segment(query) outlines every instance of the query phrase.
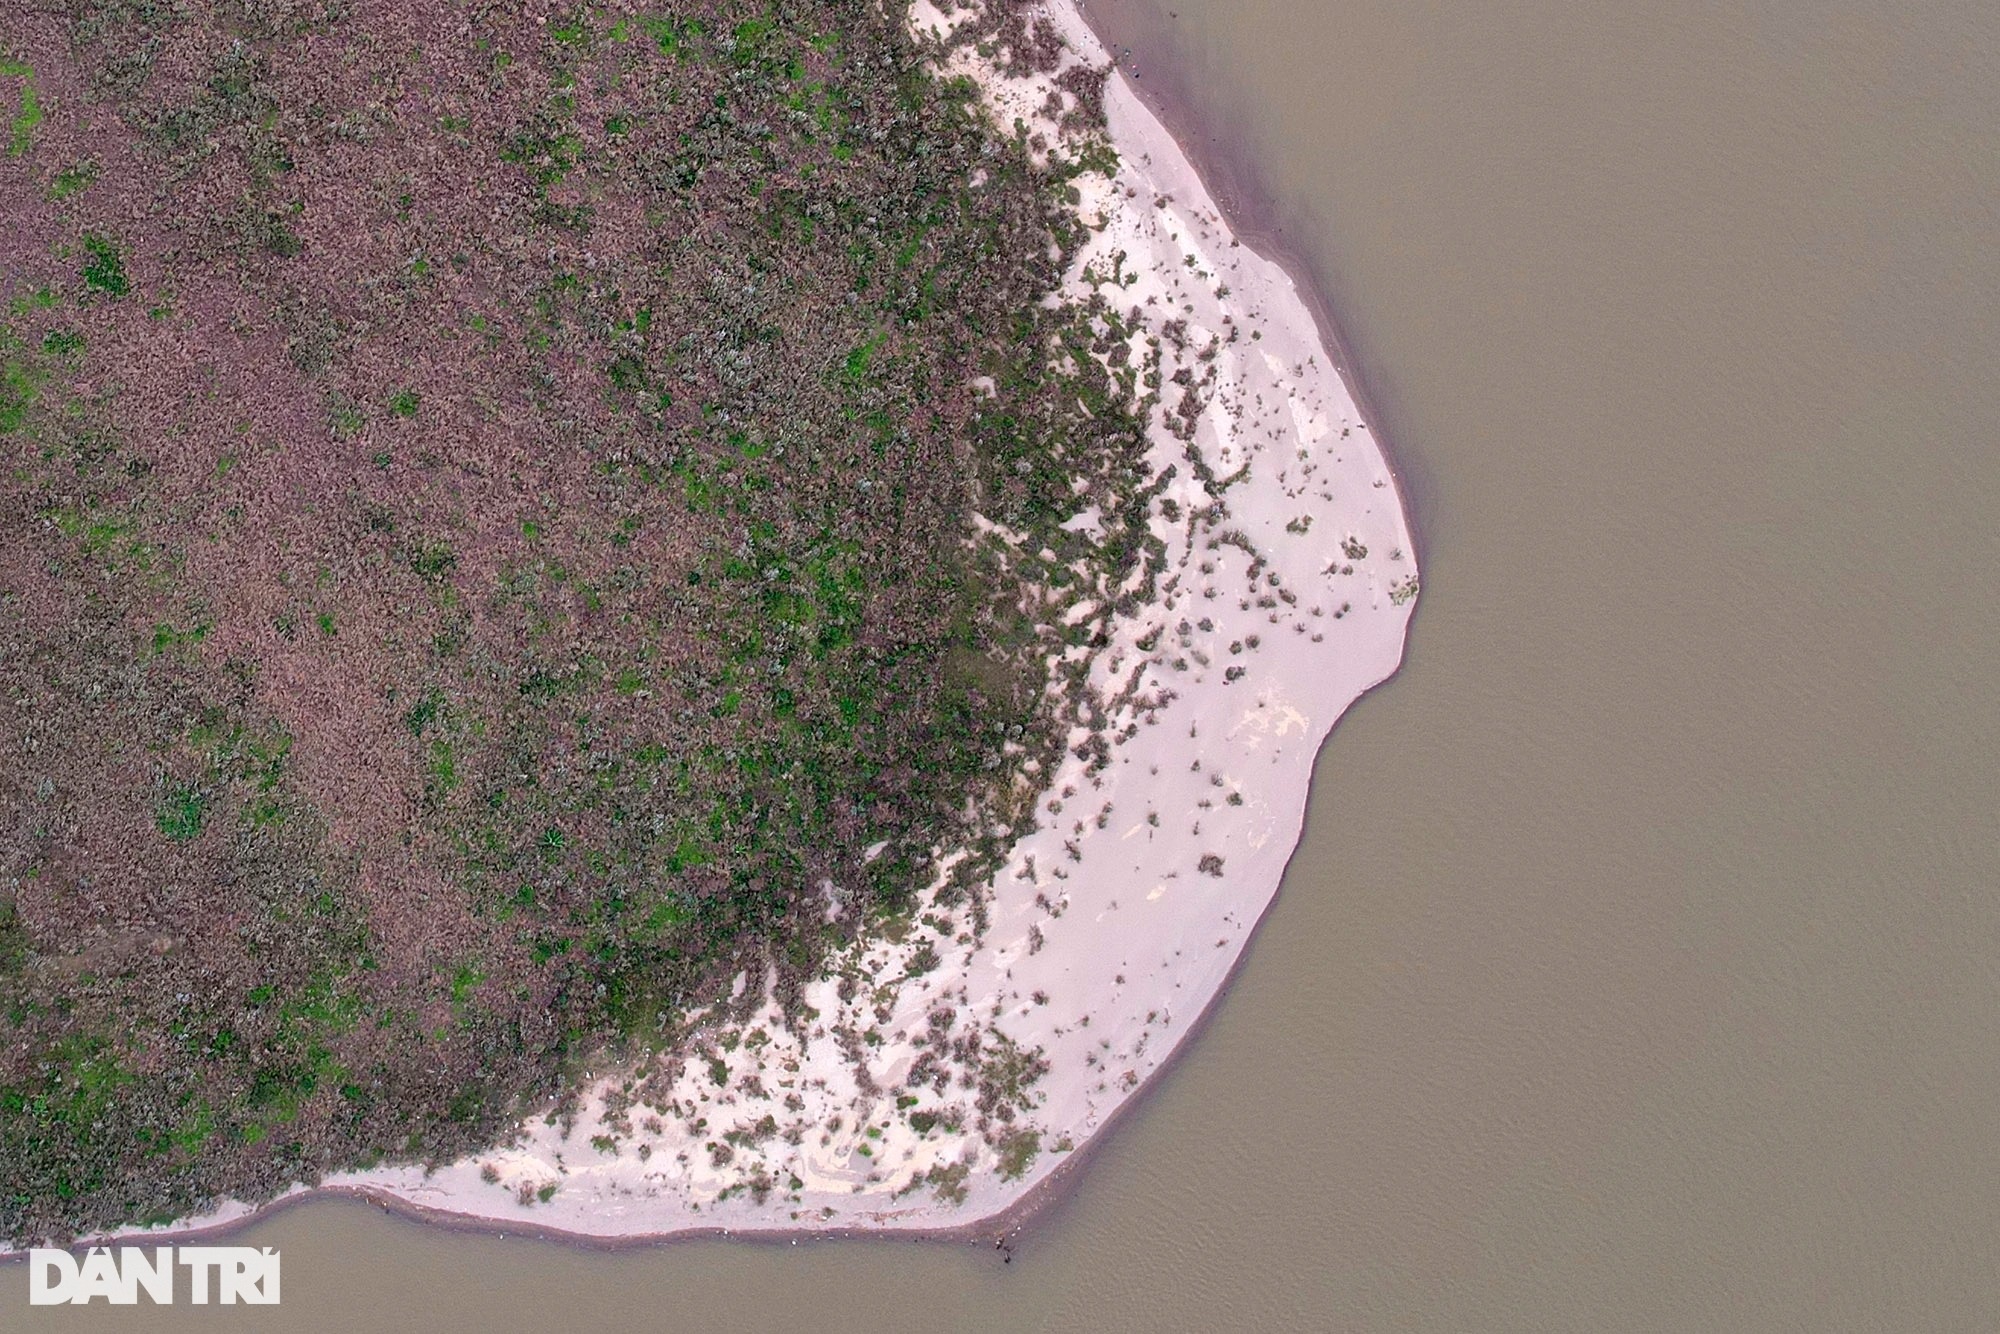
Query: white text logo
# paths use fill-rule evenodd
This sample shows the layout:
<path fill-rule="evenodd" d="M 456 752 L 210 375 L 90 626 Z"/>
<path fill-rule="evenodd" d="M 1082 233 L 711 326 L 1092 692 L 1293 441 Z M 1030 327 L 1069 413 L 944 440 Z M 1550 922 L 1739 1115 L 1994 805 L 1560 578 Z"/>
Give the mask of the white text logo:
<path fill-rule="evenodd" d="M 188 1298 L 192 1304 L 278 1304 L 280 1254 L 272 1248 L 196 1246 L 147 1248 L 95 1246 L 80 1257 L 66 1250 L 37 1248 L 30 1251 L 30 1305 L 87 1304 L 100 1298 L 112 1305 L 137 1305 L 142 1290 L 154 1305 L 169 1305 L 175 1301 L 175 1269 L 186 1270 Z"/>

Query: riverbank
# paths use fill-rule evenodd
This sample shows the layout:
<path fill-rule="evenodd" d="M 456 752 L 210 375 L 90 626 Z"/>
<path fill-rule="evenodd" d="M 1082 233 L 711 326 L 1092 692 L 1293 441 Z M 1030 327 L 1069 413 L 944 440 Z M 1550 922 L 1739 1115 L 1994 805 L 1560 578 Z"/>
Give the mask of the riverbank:
<path fill-rule="evenodd" d="M 1078 177 L 1079 211 L 1094 233 L 1071 269 L 1070 295 L 1102 297 L 1133 355 L 1161 351 L 1150 463 L 1159 481 L 1151 528 L 1163 551 L 1148 597 L 1129 587 L 1109 643 L 1069 651 L 1091 686 L 1064 763 L 1042 795 L 1041 828 L 1016 846 L 975 923 L 935 913 L 899 940 L 877 942 L 808 995 L 819 1021 L 794 1035 L 768 1010 L 721 1030 L 696 1061 L 627 1072 L 594 1088 L 575 1119 L 530 1122 L 515 1144 L 434 1170 L 398 1166 L 330 1177 L 324 1190 L 364 1194 L 431 1220 L 604 1239 L 715 1233 L 987 1231 L 1034 1200 L 1172 1057 L 1225 984 L 1295 845 L 1318 745 L 1350 702 L 1396 669 L 1417 584 L 1412 542 L 1394 479 L 1298 287 L 1280 266 L 1240 244 L 1182 150 L 1121 77 L 1111 78 L 1102 98 L 1118 172 Z M 1068 71 L 1102 67 L 1106 53 L 1065 0 L 1045 12 L 1069 50 L 1055 68 L 1013 76 L 974 50 L 950 54 L 948 69 L 974 77 L 1003 123 L 1017 119 L 1056 148 Z M 188 1226 L 225 1226 L 253 1211 L 234 1205 Z M 919 30 L 942 31 L 946 17 L 919 4 Z M 1005 549 L 1020 539 L 989 523 L 981 536 Z"/>

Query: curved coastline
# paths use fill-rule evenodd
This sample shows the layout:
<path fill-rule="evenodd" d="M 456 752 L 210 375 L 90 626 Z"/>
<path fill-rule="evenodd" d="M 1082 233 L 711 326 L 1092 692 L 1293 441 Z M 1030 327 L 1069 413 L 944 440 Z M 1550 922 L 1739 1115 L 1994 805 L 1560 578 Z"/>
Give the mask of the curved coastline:
<path fill-rule="evenodd" d="M 1267 888 L 1252 887 L 1231 900 L 1237 908 L 1249 908 L 1236 939 L 1217 943 L 1234 945 L 1221 972 L 1196 982 L 1206 992 L 1143 1074 L 1116 1092 L 1107 1108 L 1094 1108 L 1077 1130 L 1077 1142 L 1066 1152 L 1045 1154 L 1037 1169 L 1018 1174 L 1013 1182 L 996 1183 L 989 1163 L 972 1199 L 951 1207 L 890 1207 L 884 1191 L 855 1191 L 864 1207 L 844 1216 L 776 1221 L 761 1206 L 737 1224 L 718 1214 L 712 1222 L 678 1203 L 661 1202 L 660 1215 L 630 1219 L 624 1206 L 608 1210 L 579 1205 L 585 1216 L 550 1208 L 529 1209 L 525 1192 L 520 1210 L 507 1207 L 508 1194 L 483 1194 L 477 1180 L 466 1176 L 439 1189 L 426 1185 L 432 1175 L 410 1167 L 344 1174 L 314 1188 L 300 1188 L 256 1208 L 233 1202 L 212 1214 L 156 1229 L 119 1233 L 119 1237 L 168 1240 L 233 1232 L 270 1213 L 321 1195 L 362 1199 L 403 1216 L 439 1226 L 496 1233 L 522 1233 L 598 1247 L 650 1245 L 674 1239 L 721 1236 L 772 1241 L 883 1235 L 947 1241 L 983 1240 L 1001 1243 L 1060 1198 L 1077 1179 L 1089 1158 L 1169 1070 L 1205 1026 L 1241 968 L 1299 844 L 1306 815 L 1306 794 L 1329 737 L 1352 700 L 1388 679 L 1399 665 L 1408 619 L 1414 609 L 1406 596 L 1393 602 L 1396 631 L 1395 656 L 1372 679 L 1350 683 L 1352 694 L 1326 722 L 1311 746 L 1303 782 L 1296 791 L 1280 791 L 1294 809 L 1272 822 L 1283 852 Z M 1396 470 L 1386 442 L 1377 434 L 1365 384 L 1323 294 L 1304 276 L 1301 262 L 1283 248 L 1282 235 L 1240 197 L 1233 208 L 1217 200 L 1187 143 L 1121 69 L 1111 99 L 1125 98 L 1172 145 L 1179 162 L 1160 168 L 1170 176 L 1179 169 L 1195 180 L 1199 201 L 1213 210 L 1222 236 L 1275 268 L 1308 316 L 1320 351 L 1330 359 L 1335 387 L 1355 410 L 1354 427 L 1366 426 L 1367 444 L 1388 475 L 1387 489 L 1397 512 L 1384 531 L 1395 533 L 1412 569 L 1419 568 L 1414 508 L 1404 474 Z M 1052 0 L 1046 11 L 1069 29 L 1067 36 L 1088 62 L 1093 41 L 1106 48 L 1079 7 L 1068 0 Z M 1122 155 L 1136 148 L 1143 159 L 1147 144 L 1115 141 Z M 1066 1135 L 1071 1121 L 1056 1117 L 1046 1129 Z M 1379 583 L 1374 592 L 1379 603 L 1388 586 Z M 453 1167 L 476 1169 L 476 1159 Z M 1010 962 L 1026 962 L 1018 950 Z M 1325 514 L 1330 526 L 1341 515 Z"/>
<path fill-rule="evenodd" d="M 695 1224 L 654 1232 L 600 1233 L 419 1204 L 380 1186 L 339 1184 L 297 1189 L 254 1207 L 157 1229 L 123 1231 L 91 1240 L 98 1242 L 177 1244 L 224 1242 L 282 1213 L 324 1201 L 340 1201 L 369 1206 L 397 1218 L 440 1231 L 499 1237 L 517 1236 L 561 1246 L 613 1253 L 715 1239 L 771 1246 L 846 1240 L 888 1241 L 955 1246 L 977 1243 L 1003 1249 L 1062 1204 L 1080 1186 L 1094 1158 L 1143 1111 L 1159 1085 L 1177 1073 L 1221 1009 L 1222 1003 L 1249 962 L 1278 897 L 1273 894 L 1252 926 L 1227 975 L 1165 1059 L 1077 1150 L 1017 1199 L 996 1212 L 953 1225 L 888 1229 L 864 1226 L 733 1227 Z M 0 1265 L 27 1262 L 27 1251 L 0 1249 Z M 1336 721 L 1313 764 L 1315 773 L 1339 725 Z"/>
<path fill-rule="evenodd" d="M 1204 185 L 1213 203 L 1238 240 L 1284 272 L 1292 281 L 1394 477 L 1417 567 L 1424 568 L 1429 548 L 1425 524 L 1428 478 L 1420 457 L 1396 444 L 1383 410 L 1383 388 L 1372 379 L 1328 293 L 1329 281 L 1289 238 L 1280 219 L 1282 209 L 1262 170 L 1233 165 L 1258 161 L 1245 147 L 1240 130 L 1220 134 L 1194 111 L 1184 71 L 1169 60 L 1158 62 L 1169 70 L 1168 77 L 1147 82 L 1138 66 L 1139 52 L 1112 40 L 1103 18 L 1104 0 L 1076 0 L 1077 17 L 1111 58 L 1118 77 L 1175 142 Z M 1157 67 L 1148 52 L 1146 68 Z M 1421 598 L 1412 618 L 1421 613 Z"/>

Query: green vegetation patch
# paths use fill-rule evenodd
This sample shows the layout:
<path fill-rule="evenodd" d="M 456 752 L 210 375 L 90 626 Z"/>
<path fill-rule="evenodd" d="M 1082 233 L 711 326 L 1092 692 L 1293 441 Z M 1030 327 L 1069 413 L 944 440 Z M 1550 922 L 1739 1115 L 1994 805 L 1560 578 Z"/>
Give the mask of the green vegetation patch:
<path fill-rule="evenodd" d="M 82 238 L 85 255 L 81 276 L 87 290 L 115 298 L 125 296 L 130 291 L 130 283 L 124 266 L 122 253 L 116 242 L 99 234 L 91 233 Z"/>
<path fill-rule="evenodd" d="M 31 145 L 34 133 L 43 120 L 43 113 L 37 94 L 33 67 L 23 62 L 0 57 L 0 78 L 21 80 L 16 111 L 11 121 L 7 154 L 12 157 L 20 157 L 26 154 Z"/>

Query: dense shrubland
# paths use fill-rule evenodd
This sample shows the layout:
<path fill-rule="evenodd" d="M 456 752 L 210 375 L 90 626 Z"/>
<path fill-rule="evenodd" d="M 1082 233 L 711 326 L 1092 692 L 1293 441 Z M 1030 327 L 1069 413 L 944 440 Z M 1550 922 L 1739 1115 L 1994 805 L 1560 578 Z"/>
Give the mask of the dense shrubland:
<path fill-rule="evenodd" d="M 1057 619 L 1142 561 L 1141 369 L 1119 358 L 1114 316 L 1053 301 L 1078 225 L 1062 206 L 1068 172 L 982 120 L 972 88 L 935 78 L 890 7 L 863 0 L 703 0 L 636 12 L 437 0 L 27 0 L 0 82 L 24 107 L 0 170 L 0 823 L 0 1237 L 31 1238 L 177 1214 L 386 1157 L 455 1157 L 569 1093 L 589 1065 L 685 1039 L 690 1012 L 726 996 L 739 973 L 791 1005 L 833 949 L 917 907 L 946 848 L 996 849 L 1027 816 L 1036 771 L 1060 743 L 1050 649 L 1092 636 L 1102 613 Z M 980 34 L 1048 57 L 1002 4 Z M 965 905 L 985 861 L 972 856 L 942 902 Z M 1101 85 L 1084 76 L 1065 85 L 1087 119 Z M 1020 540 L 982 538 L 975 511 Z"/>

